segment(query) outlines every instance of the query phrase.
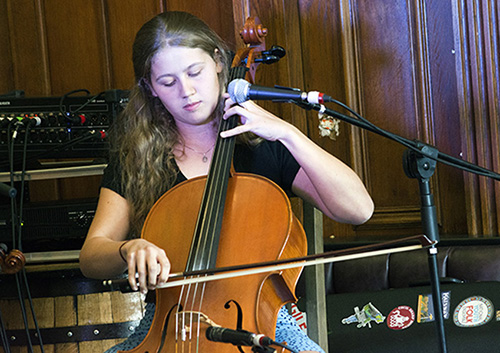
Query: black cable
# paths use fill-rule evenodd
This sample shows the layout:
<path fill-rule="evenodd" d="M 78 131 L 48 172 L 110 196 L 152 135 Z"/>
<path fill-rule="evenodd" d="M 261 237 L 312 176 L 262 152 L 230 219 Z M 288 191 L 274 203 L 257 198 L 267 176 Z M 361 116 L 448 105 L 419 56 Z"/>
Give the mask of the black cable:
<path fill-rule="evenodd" d="M 0 312 L 0 335 L 1 343 L 5 353 L 11 353 L 10 346 L 7 335 L 5 323 L 4 323 L 1 311 Z"/>
<path fill-rule="evenodd" d="M 21 271 L 23 277 L 29 304 L 32 315 L 33 323 L 34 321 L 34 326 L 36 331 L 40 349 L 42 353 L 44 353 L 44 347 L 41 333 L 37 318 L 34 309 L 33 301 L 32 299 L 28 281 L 25 269 L 23 268 Z"/>
<path fill-rule="evenodd" d="M 26 164 L 27 148 L 29 139 L 30 129 L 26 126 L 24 138 L 23 152 L 22 156 L 23 156 L 21 172 L 21 177 L 20 175 L 21 180 L 19 204 L 19 210 L 18 217 L 19 221 L 18 232 L 18 243 L 17 247 L 21 252 L 23 251 L 22 242 L 23 215 L 24 203 L 24 192 L 26 169 Z"/>
<path fill-rule="evenodd" d="M 11 198 L 11 204 L 13 240 L 13 248 L 18 248 L 22 253 L 22 238 L 23 222 L 22 217 L 24 205 L 24 190 L 26 170 L 26 165 L 27 147 L 30 133 L 29 126 L 26 126 L 24 139 L 23 154 L 23 160 L 21 172 L 21 191 L 19 205 L 19 212 L 17 212 L 17 206 L 15 202 L 15 198 Z M 26 275 L 24 267 L 21 272 L 25 283 L 20 282 L 20 273 L 15 274 L 19 302 L 26 332 L 28 345 L 30 352 L 34 353 L 28 324 L 26 306 L 25 308 L 22 286 L 24 283 L 24 288 L 30 307 L 36 331 L 38 336 L 41 352 L 44 353 L 44 348 L 40 331 L 34 308 L 29 286 Z M 10 166 L 10 175 L 11 187 L 14 187 L 14 143 L 22 123 L 18 121 L 13 122 L 15 129 L 11 137 L 12 123 L 8 127 L 8 142 Z M 18 237 L 16 245 L 16 229 Z"/>
<path fill-rule="evenodd" d="M 11 135 L 12 129 L 12 123 L 9 123 L 7 131 L 7 143 L 9 159 L 10 169 L 10 182 L 11 188 L 14 188 L 14 143 L 17 136 L 17 132 L 20 125 L 17 123 L 15 123 L 15 130 Z M 16 248 L 16 239 L 15 235 L 17 234 L 16 228 L 18 223 L 17 218 L 17 207 L 15 198 L 11 198 L 11 220 L 12 242 L 12 248 Z"/>
<path fill-rule="evenodd" d="M 19 221 L 20 223 L 18 229 L 18 248 L 22 253 L 22 242 L 23 220 L 24 198 L 26 169 L 27 149 L 29 138 L 30 131 L 27 125 L 25 132 L 25 136 L 23 150 L 23 159 L 21 173 L 21 185 L 20 187 L 21 191 L 19 205 Z M 24 282 L 24 286 L 30 307 L 35 328 L 38 336 L 40 349 L 42 353 L 44 353 L 44 348 L 40 331 L 34 308 L 28 281 L 26 275 L 24 267 L 21 272 L 23 276 Z"/>
<path fill-rule="evenodd" d="M 75 122 L 75 119 L 72 118 L 72 116 L 80 111 L 93 101 L 104 94 L 105 92 L 106 91 L 99 92 L 99 93 L 89 97 L 90 93 L 91 92 L 85 89 L 78 89 L 69 92 L 63 95 L 60 100 L 59 104 L 59 108 L 60 112 L 64 115 L 66 119 L 72 122 Z M 64 107 L 64 100 L 71 95 L 80 92 L 86 92 L 87 94 L 87 101 L 81 105 L 76 109 L 72 112 L 67 110 L 67 109 L 62 108 Z"/>
<path fill-rule="evenodd" d="M 67 93 L 62 96 L 59 102 L 59 111 L 66 117 L 67 117 L 69 112 L 63 108 L 64 106 L 64 100 L 71 95 L 75 93 L 83 92 L 87 93 L 87 96 L 90 95 L 90 91 L 89 91 L 85 89 L 76 89 L 78 90 L 73 90 Z"/>
<path fill-rule="evenodd" d="M 28 344 L 29 352 L 34 353 L 33 345 L 31 339 L 28 323 L 26 309 L 23 298 L 24 298 L 22 291 L 20 279 L 19 280 L 20 274 L 16 272 L 15 276 L 18 295 L 20 307 L 25 329 Z"/>
<path fill-rule="evenodd" d="M 75 114 L 84 108 L 93 101 L 99 97 L 106 92 L 103 91 L 89 98 L 88 99 L 88 100 L 74 111 L 73 110 L 72 114 Z"/>

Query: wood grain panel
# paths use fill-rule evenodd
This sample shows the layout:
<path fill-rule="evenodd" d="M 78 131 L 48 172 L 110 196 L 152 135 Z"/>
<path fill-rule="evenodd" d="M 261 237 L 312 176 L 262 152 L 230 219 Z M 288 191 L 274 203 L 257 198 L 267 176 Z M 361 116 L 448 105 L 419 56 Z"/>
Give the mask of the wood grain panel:
<path fill-rule="evenodd" d="M 109 72 L 109 54 L 105 38 L 103 24 L 103 8 L 100 0 L 78 0 L 67 2 L 49 0 L 44 2 L 44 11 L 46 24 L 48 52 L 53 95 L 61 95 L 76 89 L 86 89 L 95 94 L 105 89 L 110 88 L 111 80 Z"/>
<path fill-rule="evenodd" d="M 408 138 L 415 138 L 420 134 L 418 114 L 419 106 L 417 82 L 419 73 L 415 65 L 414 37 L 411 28 L 412 20 L 409 3 L 372 1 L 339 1 L 338 6 L 341 12 L 343 61 L 346 84 L 347 103 L 375 125 Z M 398 235 L 415 231 L 419 223 L 418 183 L 409 182 L 403 171 L 402 164 L 403 147 L 394 142 L 375 134 L 355 128 L 351 128 L 351 140 L 352 166 L 362 176 L 374 199 L 376 207 L 374 216 L 367 224 L 353 228 L 357 237 L 369 234 Z"/>
<path fill-rule="evenodd" d="M 361 89 L 363 93 L 361 112 L 369 121 L 382 128 L 407 138 L 417 138 L 421 133 L 418 121 L 415 91 L 414 63 L 408 4 L 404 2 L 356 1 L 354 7 L 359 19 L 359 37 Z M 408 182 L 401 166 L 403 148 L 397 144 L 380 137 L 369 135 L 366 141 L 367 158 L 370 164 L 369 176 L 371 189 L 378 208 L 418 205 L 418 190 Z"/>
<path fill-rule="evenodd" d="M 273 86 L 277 85 L 289 87 L 298 87 L 300 88 L 304 86 L 302 71 L 302 44 L 300 38 L 300 33 L 298 23 L 298 9 L 295 3 L 281 0 L 274 1 L 252 1 L 249 10 L 249 16 L 258 17 L 263 25 L 268 29 L 268 35 L 264 38 L 267 50 L 274 45 L 280 46 L 285 49 L 286 55 L 277 62 L 270 65 L 261 64 L 258 69 L 255 78 L 256 84 L 266 86 Z M 283 119 L 293 123 L 305 132 L 307 128 L 304 111 L 292 104 L 284 103 L 275 103 L 268 101 L 260 101 L 257 103 Z"/>
<path fill-rule="evenodd" d="M 15 89 L 24 90 L 28 96 L 45 95 L 50 94 L 50 88 L 49 69 L 47 61 L 46 40 L 43 19 L 43 15 L 40 11 L 40 1 L 21 0 L 19 1 L 7 1 L 7 8 L 9 20 L 10 41 L 12 58 L 11 67 L 13 68 L 14 82 L 14 86 L 10 89 Z M 33 19 L 28 21 L 25 19 Z"/>
<path fill-rule="evenodd" d="M 159 1 L 153 1 L 147 2 L 139 0 L 107 0 L 105 3 L 105 28 L 110 50 L 110 63 L 111 87 L 118 89 L 129 89 L 134 82 L 134 78 L 132 62 L 132 46 L 137 32 L 143 24 L 157 14 L 161 12 L 162 6 Z M 131 9 L 138 9 L 140 6 L 140 11 L 131 11 Z"/>
<path fill-rule="evenodd" d="M 344 71 L 345 67 L 343 58 L 345 54 L 343 47 L 346 34 L 343 25 L 340 8 L 335 2 L 313 1 L 299 1 L 300 37 L 302 44 L 302 69 L 305 90 L 317 90 L 325 93 L 342 102 L 346 102 Z M 355 128 L 344 122 L 340 122 L 340 135 L 334 140 L 324 137 L 320 137 L 318 126 L 319 121 L 317 113 L 309 112 L 307 116 L 308 136 L 325 149 L 352 167 L 356 169 L 353 158 L 352 144 L 358 145 L 354 140 Z M 354 231 L 351 226 L 335 222 L 325 218 L 323 227 L 325 234 L 329 237 L 334 235 L 340 238 L 353 235 Z M 335 109 L 340 108 L 330 104 L 330 108 Z"/>
<path fill-rule="evenodd" d="M 192 13 L 202 19 L 233 48 L 236 46 L 234 34 L 235 33 L 234 26 L 232 0 L 226 0 L 215 1 L 193 0 L 189 1 L 181 0 L 168 0 L 166 3 L 166 11 L 184 11 Z"/>
<path fill-rule="evenodd" d="M 10 32 L 8 17 L 7 4 L 7 0 L 0 0 L 0 33 L 3 35 L 0 35 L 0 48 L 4 48 L 0 52 L 0 77 L 2 77 L 2 80 L 0 80 L 0 95 L 5 94 L 10 91 L 14 89 L 15 85 L 14 84 L 13 70 L 11 52 L 11 46 L 9 34 Z"/>
<path fill-rule="evenodd" d="M 442 152 L 457 158 L 461 157 L 462 149 L 460 134 L 458 90 L 456 80 L 455 61 L 456 57 L 452 7 L 450 2 L 436 1 L 425 1 L 426 10 L 425 10 L 427 26 L 429 69 L 431 86 L 428 93 L 432 110 L 432 120 L 429 119 L 428 128 L 432 135 L 430 141 Z M 460 169 L 438 163 L 436 174 L 433 178 L 438 184 L 436 203 L 438 208 L 441 233 L 456 235 L 467 233 L 467 220 L 465 216 L 465 199 L 463 175 Z"/>
<path fill-rule="evenodd" d="M 464 0 L 454 3 L 453 11 L 457 54 L 456 64 L 457 70 L 457 85 L 459 89 L 461 135 L 464 152 L 464 159 L 490 169 L 498 169 L 499 158 L 498 143 L 498 111 L 499 91 L 498 84 L 499 80 L 498 63 L 499 58 L 498 43 L 498 5 L 488 2 L 468 1 Z M 489 236 L 493 234 L 499 234 L 498 184 L 486 178 L 465 174 L 465 187 L 468 227 L 468 233 L 473 236 Z"/>

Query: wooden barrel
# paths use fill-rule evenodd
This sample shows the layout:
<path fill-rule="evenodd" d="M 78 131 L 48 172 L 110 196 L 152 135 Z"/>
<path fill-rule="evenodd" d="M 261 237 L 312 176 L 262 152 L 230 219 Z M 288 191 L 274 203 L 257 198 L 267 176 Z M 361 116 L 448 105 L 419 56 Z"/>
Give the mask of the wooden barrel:
<path fill-rule="evenodd" d="M 120 292 L 90 292 L 84 288 L 76 289 L 76 293 L 70 293 L 70 295 L 44 296 L 37 296 L 32 299 L 36 319 L 40 329 L 44 350 L 47 353 L 96 353 L 101 352 L 124 340 L 124 339 L 133 333 L 144 313 L 144 298 L 139 293 L 123 293 Z M 0 309 L 6 331 L 11 353 L 28 353 L 28 340 L 19 300 L 12 295 L 12 286 L 10 295 L 0 293 Z M 27 312 L 28 325 L 32 342 L 36 352 L 41 352 L 29 303 L 25 300 L 25 307 Z M 45 283 L 46 288 L 62 284 Z M 5 353 L 0 339 L 0 353 Z M 5 282 L 0 280 L 0 287 L 5 285 Z M 75 292 L 74 286 L 69 292 Z M 31 290 L 35 294 L 38 290 Z"/>

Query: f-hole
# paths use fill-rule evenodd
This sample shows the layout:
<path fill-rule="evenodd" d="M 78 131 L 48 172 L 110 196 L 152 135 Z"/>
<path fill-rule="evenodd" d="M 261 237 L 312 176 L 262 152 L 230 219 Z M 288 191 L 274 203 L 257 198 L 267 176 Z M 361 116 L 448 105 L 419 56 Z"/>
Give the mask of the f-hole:
<path fill-rule="evenodd" d="M 169 310 L 169 311 L 164 321 L 163 327 L 160 347 L 159 346 L 158 352 L 162 352 L 161 351 L 165 343 L 165 339 L 166 337 L 169 320 L 171 314 L 174 309 L 178 306 L 179 306 L 179 311 L 181 311 L 183 310 L 182 305 L 176 304 Z M 145 352 L 148 353 L 150 352 Z"/>
<path fill-rule="evenodd" d="M 233 300 L 229 300 L 224 304 L 224 308 L 228 310 L 231 308 L 231 303 L 232 303 L 236 306 L 237 312 L 237 317 L 236 330 L 242 330 L 243 312 L 241 307 L 238 302 L 237 302 Z M 238 350 L 242 353 L 245 353 L 241 347 L 242 346 L 237 346 Z"/>

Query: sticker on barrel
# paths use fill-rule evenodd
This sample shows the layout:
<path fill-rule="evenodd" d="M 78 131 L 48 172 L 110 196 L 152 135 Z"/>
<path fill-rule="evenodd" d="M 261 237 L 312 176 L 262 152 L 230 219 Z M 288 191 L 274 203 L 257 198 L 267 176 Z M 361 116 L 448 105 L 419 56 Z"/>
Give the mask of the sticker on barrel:
<path fill-rule="evenodd" d="M 454 312 L 454 322 L 456 326 L 468 328 L 481 326 L 489 322 L 493 316 L 494 308 L 491 301 L 481 296 L 472 296 L 459 303 Z"/>
<path fill-rule="evenodd" d="M 415 312 L 411 307 L 404 305 L 397 307 L 390 312 L 387 318 L 387 324 L 390 329 L 397 330 L 402 330 L 407 328 L 412 325 L 415 320 Z"/>

